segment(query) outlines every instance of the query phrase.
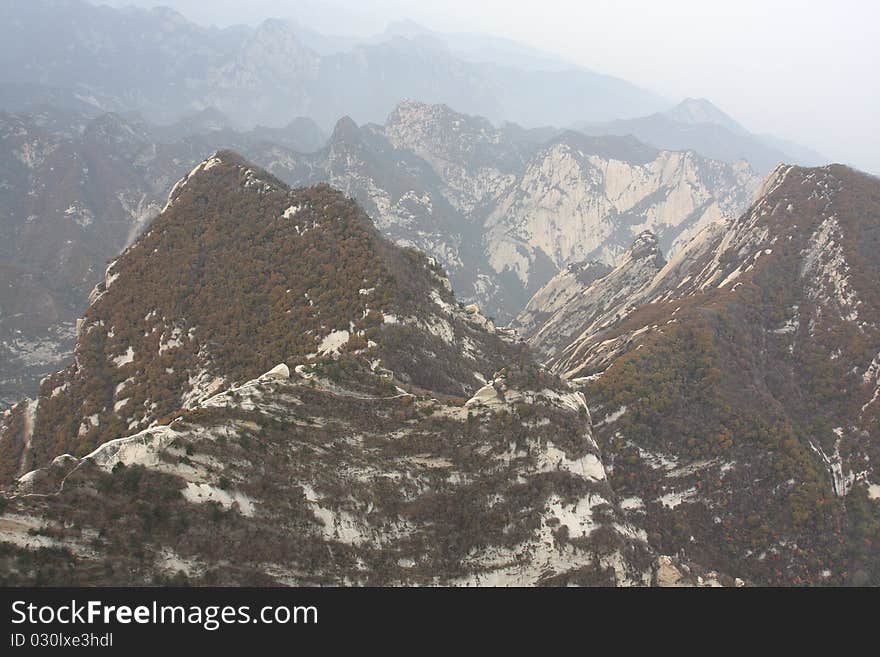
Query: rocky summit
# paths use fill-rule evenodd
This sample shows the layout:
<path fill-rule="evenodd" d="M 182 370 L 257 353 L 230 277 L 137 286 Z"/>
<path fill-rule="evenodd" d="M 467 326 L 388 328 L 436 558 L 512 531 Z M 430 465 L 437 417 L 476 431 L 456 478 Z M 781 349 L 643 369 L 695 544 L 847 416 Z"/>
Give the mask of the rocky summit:
<path fill-rule="evenodd" d="M 256 129 L 241 133 L 231 128 L 221 113 L 206 110 L 170 126 L 155 126 L 111 113 L 91 114 L 43 107 L 23 113 L 0 112 L 0 270 L 4 284 L 0 286 L 0 410 L 35 392 L 41 379 L 69 361 L 76 338 L 75 321 L 87 309 L 89 292 L 104 277 L 105 265 L 127 247 L 162 209 L 171 184 L 223 144 L 247 151 L 267 142 L 302 151 L 319 148 L 324 141 L 313 124 L 302 118 L 281 129 Z"/>

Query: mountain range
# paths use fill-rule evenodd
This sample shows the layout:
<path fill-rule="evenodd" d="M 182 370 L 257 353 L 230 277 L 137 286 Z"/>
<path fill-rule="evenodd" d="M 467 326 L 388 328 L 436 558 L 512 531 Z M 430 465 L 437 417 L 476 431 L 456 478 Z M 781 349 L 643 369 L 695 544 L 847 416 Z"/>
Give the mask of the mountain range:
<path fill-rule="evenodd" d="M 569 584 L 734 583 L 734 579 L 653 552 L 640 528 L 623 521 L 594 442 L 584 396 L 537 366 L 526 351 L 475 310 L 459 306 L 441 269 L 424 255 L 384 241 L 358 205 L 324 185 L 294 191 L 233 153 L 224 150 L 205 161 L 176 185 L 165 210 L 111 268 L 80 326 L 74 365 L 43 382 L 39 397 L 7 412 L 0 430 L 4 482 L 36 467 L 18 480 L 0 518 L 2 578 L 5 584 L 51 581 L 78 584 L 204 583 L 211 584 Z"/>
<path fill-rule="evenodd" d="M 464 115 L 446 106 L 403 100 L 383 124 L 357 125 L 348 117 L 339 121 L 326 148 L 306 156 L 279 151 L 254 157 L 280 178 L 296 185 L 327 181 L 360 201 L 384 232 L 400 243 L 412 245 L 437 258 L 449 272 L 455 289 L 466 301 L 474 301 L 502 323 L 510 320 L 536 290 L 568 263 L 591 257 L 613 264 L 641 229 L 652 228 L 671 252 L 704 224 L 734 216 L 748 205 L 759 181 L 744 161 L 729 166 L 689 152 L 660 151 L 628 137 L 588 137 L 574 131 L 529 131 L 508 126 L 496 128 L 484 118 Z"/>
<path fill-rule="evenodd" d="M 669 110 L 631 119 L 619 119 L 609 122 L 591 122 L 580 121 L 574 124 L 575 129 L 587 134 L 602 135 L 631 135 L 646 143 L 658 148 L 672 150 L 693 150 L 709 158 L 729 163 L 745 160 L 761 175 L 767 174 L 782 162 L 794 163 L 805 166 L 815 166 L 827 163 L 828 159 L 818 153 L 793 143 L 766 135 L 754 135 L 706 99 L 688 98 Z"/>
<path fill-rule="evenodd" d="M 0 105 L 19 112 L 34 102 L 49 102 L 80 110 L 90 107 L 102 111 L 139 112 L 152 123 L 169 123 L 195 111 L 214 106 L 247 128 L 257 124 L 280 126 L 299 116 L 308 116 L 328 130 L 340 116 L 349 115 L 359 122 L 382 121 L 401 98 L 414 97 L 429 102 L 440 102 L 499 121 L 507 120 L 529 125 L 568 125 L 578 120 L 605 120 L 635 116 L 660 109 L 666 101 L 625 81 L 566 64 L 547 71 L 516 67 L 510 57 L 477 57 L 457 54 L 474 48 L 451 48 L 420 30 L 391 29 L 382 39 L 346 43 L 343 49 L 324 47 L 295 23 L 271 18 L 255 27 L 207 28 L 195 24 L 169 9 L 112 8 L 92 5 L 82 0 L 33 0 L 26 3 L 9 1 L 0 4 Z M 537 83 L 543 91 L 538 97 L 532 91 Z"/>
<path fill-rule="evenodd" d="M 204 27 L 169 9 L 115 8 L 81 0 L 0 1 L 0 585 L 815 586 L 880 585 L 880 179 L 836 163 L 800 145 L 753 132 L 705 98 L 675 102 L 513 41 L 465 33 L 443 34 L 404 20 L 369 38 L 325 34 L 295 20 L 268 19 L 250 26 Z"/>
<path fill-rule="evenodd" d="M 36 382 L 70 357 L 75 335 L 75 322 L 87 305 L 89 293 L 103 276 L 107 262 L 128 246 L 162 207 L 170 185 L 222 144 L 254 148 L 265 141 L 304 151 L 316 148 L 325 140 L 315 124 L 303 118 L 282 129 L 256 128 L 245 133 L 218 126 L 226 121 L 211 111 L 194 115 L 174 125 L 159 128 L 109 113 L 96 117 L 46 106 L 27 114 L 0 113 L 0 266 L 4 273 L 0 296 L 0 405 L 4 406 L 34 391 Z"/>
<path fill-rule="evenodd" d="M 34 390 L 35 383 L 71 355 L 74 322 L 85 307 L 89 291 L 102 277 L 106 264 L 128 245 L 161 208 L 171 183 L 219 148 L 233 147 L 294 187 L 328 182 L 361 202 L 382 232 L 400 244 L 419 248 L 437 259 L 449 273 L 456 293 L 503 324 L 514 317 L 532 294 L 568 264 L 592 257 L 613 265 L 639 231 L 651 227 L 671 254 L 704 224 L 735 216 L 750 200 L 759 181 L 744 162 L 730 165 L 708 160 L 692 152 L 659 151 L 628 137 L 593 138 L 565 130 L 527 130 L 509 124 L 497 129 L 484 118 L 461 114 L 445 106 L 404 100 L 383 124 L 356 125 L 349 117 L 340 120 L 328 140 L 308 118 L 297 119 L 284 128 L 235 129 L 219 110 L 205 110 L 164 127 L 111 114 L 96 117 L 44 107 L 31 113 L 0 115 L 3 131 L 5 218 L 2 230 L 5 246 L 0 261 L 10 268 L 9 311 L 0 314 L 0 346 L 7 355 L 0 367 L 0 393 L 9 403 Z"/>
<path fill-rule="evenodd" d="M 512 123 L 528 127 L 567 126 L 591 135 L 631 135 L 661 150 L 694 150 L 709 158 L 731 163 L 744 158 L 762 176 L 783 161 L 809 166 L 826 163 L 826 158 L 809 149 L 771 135 L 753 135 L 705 99 L 687 99 L 678 105 L 613 76 L 601 74 L 507 39 L 466 33 L 438 33 L 410 21 L 391 22 L 383 33 L 368 38 L 325 35 L 294 20 L 269 19 L 253 27 L 206 28 L 169 9 L 96 6 L 84 0 L 35 0 L 25 3 L 8 0 L 0 6 L 0 109 L 26 113 L 46 104 L 95 116 L 102 113 L 137 114 L 153 124 L 171 124 L 198 113 L 221 111 L 233 127 L 249 129 L 261 125 L 279 128 L 302 116 L 314 120 L 322 131 L 330 131 L 339 117 L 350 116 L 358 123 L 381 123 L 402 99 L 413 98 L 432 104 L 446 104 L 462 112 L 486 117 L 495 124 Z"/>
<path fill-rule="evenodd" d="M 450 281 L 435 260 L 385 239 L 357 204 L 324 184 L 294 190 L 233 152 L 221 150 L 180 180 L 148 230 L 110 266 L 80 324 L 73 364 L 42 382 L 37 398 L 12 407 L 0 425 L 5 503 L 0 525 L 6 583 L 410 584 L 611 584 L 622 585 L 863 584 L 877 580 L 880 525 L 876 461 L 879 337 L 875 288 L 880 182 L 839 165 L 817 169 L 781 166 L 765 181 L 756 202 L 737 218 L 708 226 L 667 261 L 650 231 L 640 233 L 616 267 L 591 263 L 567 268 L 530 302 L 530 313 L 518 321 L 527 343 L 454 297 Z M 552 330 L 562 341 L 541 338 Z"/>

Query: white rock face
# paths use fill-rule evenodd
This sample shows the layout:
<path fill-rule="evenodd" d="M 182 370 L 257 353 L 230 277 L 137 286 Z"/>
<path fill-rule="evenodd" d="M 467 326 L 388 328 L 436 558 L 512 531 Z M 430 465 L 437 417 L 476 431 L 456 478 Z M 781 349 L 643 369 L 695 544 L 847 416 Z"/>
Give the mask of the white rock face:
<path fill-rule="evenodd" d="M 116 367 L 121 367 L 134 361 L 135 354 L 133 349 L 130 345 L 124 354 L 113 358 L 112 360 Z"/>
<path fill-rule="evenodd" d="M 739 277 L 753 270 L 761 258 L 772 254 L 774 242 L 764 222 L 767 214 L 780 209 L 768 207 L 767 201 L 759 201 L 741 216 L 710 222 L 687 241 L 665 263 L 660 253 L 658 240 L 651 232 L 639 237 L 612 272 L 587 286 L 578 283 L 574 276 L 559 275 L 535 295 L 517 321 L 531 329 L 528 337 L 533 346 L 548 359 L 552 356 L 552 369 L 569 378 L 577 378 L 597 363 L 609 364 L 616 356 L 631 347 L 635 340 L 656 327 L 646 326 L 605 341 L 597 340 L 597 336 L 645 304 L 670 301 L 715 288 L 735 288 Z M 766 178 L 760 187 L 764 193 L 771 193 L 784 181 L 790 167 L 781 166 Z M 830 274 L 826 279 L 834 286 L 836 278 Z M 649 236 L 650 250 L 646 250 L 645 236 Z"/>
<path fill-rule="evenodd" d="M 488 157 L 484 160 L 481 156 L 505 149 L 503 134 L 484 119 L 460 115 L 444 105 L 432 105 L 411 101 L 402 101 L 394 111 L 384 129 L 384 134 L 395 147 L 409 150 L 426 161 L 445 183 L 449 192 L 448 198 L 458 210 L 471 214 L 478 205 L 495 201 L 513 182 L 514 176 L 507 168 Z"/>
<path fill-rule="evenodd" d="M 573 577 L 584 570 L 599 581 L 625 585 L 647 585 L 652 582 L 651 553 L 644 531 L 617 516 L 609 519 L 614 499 L 590 427 L 584 394 L 566 389 L 528 391 L 513 387 L 500 375 L 464 408 L 406 394 L 378 398 L 317 377 L 288 379 L 288 367 L 280 365 L 259 378 L 219 394 L 199 406 L 215 411 L 207 422 L 184 419 L 106 443 L 81 460 L 61 456 L 52 467 L 72 472 L 88 461 L 109 472 L 119 464 L 138 466 L 180 478 L 182 499 L 194 505 L 213 504 L 222 512 L 239 514 L 243 522 L 283 524 L 292 500 L 300 499 L 309 514 L 298 519 L 299 540 L 318 542 L 321 551 L 335 552 L 341 546 L 366 553 L 387 548 L 397 554 L 399 570 L 381 576 L 390 584 L 413 584 L 410 572 L 435 558 L 435 529 L 447 522 L 444 515 L 426 519 L 400 510 L 389 516 L 375 482 L 390 481 L 415 502 L 431 499 L 440 480 L 445 494 L 475 495 L 469 486 L 485 476 L 501 476 L 515 491 L 519 483 L 557 473 L 579 484 L 578 494 L 536 493 L 536 505 L 523 511 L 536 521 L 525 526 L 517 513 L 510 522 L 518 540 L 510 543 L 498 537 L 467 552 L 451 577 L 439 566 L 424 583 L 486 586 L 534 585 L 556 576 Z M 531 404 L 538 416 L 527 444 L 512 443 L 475 468 L 445 452 L 449 427 L 440 431 L 425 412 L 416 421 L 402 424 L 394 436 L 382 436 L 382 447 L 361 444 L 403 399 L 444 418 L 444 424 L 491 423 L 497 412 Z M 262 449 L 238 453 L 230 446 L 244 443 L 245 435 L 259 441 L 282 439 L 294 458 L 286 465 Z M 251 486 L 246 493 L 235 487 L 266 467 L 272 468 L 276 482 L 283 482 L 285 495 L 262 495 Z M 253 566 L 287 583 L 305 582 L 293 553 L 277 564 L 254 561 Z M 431 433 L 437 433 L 426 445 L 427 452 L 390 454 L 384 450 Z M 499 487 L 483 492 L 486 507 L 518 504 L 516 496 Z M 320 458 L 299 458 L 311 450 L 308 437 L 317 425 L 328 431 Z M 19 493 L 31 491 L 40 479 L 46 487 L 45 471 L 35 471 L 19 480 Z M 259 418 L 287 424 L 289 434 L 267 435 Z M 345 573 L 347 583 L 366 583 L 371 565 Z M 577 420 L 563 431 L 554 430 L 545 413 Z M 617 537 L 614 549 L 595 550 L 592 545 L 610 532 Z M 26 535 L 15 528 L 0 527 L 15 538 Z M 170 547 L 157 544 L 156 553 L 164 556 Z M 39 517 L 27 526 L 42 526 Z M 634 551 L 644 556 L 641 562 L 633 558 Z"/>
<path fill-rule="evenodd" d="M 351 336 L 349 331 L 345 330 L 334 330 L 324 337 L 318 348 L 318 353 L 324 355 L 338 354 L 340 349 L 348 342 Z"/>
<path fill-rule="evenodd" d="M 808 288 L 808 295 L 811 300 L 820 302 L 820 309 L 824 307 L 848 321 L 856 322 L 859 318 L 858 308 L 862 303 L 850 280 L 850 268 L 847 263 L 843 248 L 840 243 L 842 235 L 837 219 L 832 216 L 827 219 L 811 237 L 809 247 L 804 256 L 801 274 Z"/>
<path fill-rule="evenodd" d="M 252 516 L 254 513 L 254 506 L 252 501 L 246 496 L 241 493 L 235 492 L 231 493 L 206 483 L 198 483 L 188 482 L 186 487 L 183 491 L 183 497 L 188 501 L 194 503 L 201 503 L 216 502 L 225 508 L 231 508 L 236 504 L 240 513 L 245 516 Z"/>
<path fill-rule="evenodd" d="M 278 365 L 263 375 L 262 375 L 261 379 L 274 380 L 284 380 L 289 379 L 291 375 L 289 367 L 283 363 Z"/>
<path fill-rule="evenodd" d="M 762 194 L 742 216 L 704 229 L 668 262 L 642 269 L 631 253 L 616 269 L 590 285 L 580 285 L 572 273 L 560 274 L 531 301 L 519 324 L 538 327 L 526 336 L 561 376 L 586 384 L 607 374 L 619 355 L 651 347 L 679 322 L 699 322 L 693 307 L 712 314 L 718 307 L 730 309 L 731 317 L 744 308 L 749 308 L 739 319 L 752 326 L 775 359 L 761 364 L 764 372 L 791 368 L 792 386 L 809 385 L 810 377 L 804 374 L 816 352 L 822 354 L 823 368 L 838 372 L 834 377 L 854 395 L 854 410 L 837 411 L 836 425 L 806 440 L 807 457 L 826 472 L 827 489 L 841 499 L 866 492 L 871 500 L 877 495 L 873 429 L 880 395 L 880 362 L 875 311 L 874 261 L 866 272 L 864 235 L 875 228 L 874 216 L 862 209 L 852 210 L 858 174 L 835 166 L 807 169 L 781 165 L 762 183 Z M 638 447 L 640 459 L 673 480 L 703 468 L 719 466 L 722 474 L 746 467 L 741 460 L 721 464 L 676 462 Z M 678 512 L 701 499 L 702 492 L 691 483 L 673 482 L 642 502 L 652 503 Z M 619 441 L 631 427 L 619 430 L 628 407 L 593 409 L 605 415 L 593 428 Z M 763 299 L 762 314 L 752 314 L 756 297 Z M 851 350 L 851 344 L 868 344 L 867 349 Z M 641 437 L 627 435 L 636 445 Z M 784 485 L 796 485 L 794 477 Z"/>
<path fill-rule="evenodd" d="M 495 271 L 511 270 L 526 286 L 531 280 L 530 270 L 540 251 L 558 268 L 570 263 L 595 258 L 610 264 L 618 263 L 634 237 L 644 229 L 657 233 L 672 255 L 680 249 L 683 241 L 711 223 L 738 215 L 750 200 L 758 180 L 749 172 L 741 172 L 728 165 L 706 160 L 691 152 L 648 151 L 638 160 L 627 160 L 621 144 L 621 156 L 598 155 L 587 150 L 594 143 L 574 138 L 548 146 L 532 159 L 515 185 L 499 202 L 486 221 L 488 258 Z"/>

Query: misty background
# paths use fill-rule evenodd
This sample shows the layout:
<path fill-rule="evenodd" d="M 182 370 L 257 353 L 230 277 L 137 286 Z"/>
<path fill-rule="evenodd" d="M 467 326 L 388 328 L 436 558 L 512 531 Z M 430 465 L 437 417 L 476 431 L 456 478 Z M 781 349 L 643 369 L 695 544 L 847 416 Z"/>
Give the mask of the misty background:
<path fill-rule="evenodd" d="M 245 3 L 234 0 L 108 0 L 109 6 L 170 6 L 197 23 L 220 26 L 256 24 L 269 17 L 287 18 L 323 34 L 362 39 L 384 32 L 389 24 L 411 20 L 426 28 L 448 33 L 478 33 L 511 39 L 544 52 L 548 62 L 582 66 L 596 72 L 617 76 L 668 99 L 670 106 L 684 97 L 706 97 L 754 133 L 769 134 L 799 142 L 832 159 L 880 174 L 880 136 L 875 125 L 880 112 L 880 80 L 874 65 L 880 58 L 880 12 L 874 4 L 856 0 L 843 0 L 833 3 L 789 0 L 724 2 L 625 0 L 544 0 L 540 2 L 485 0 L 477 3 L 466 0 L 419 1 L 407 0 L 255 0 Z"/>

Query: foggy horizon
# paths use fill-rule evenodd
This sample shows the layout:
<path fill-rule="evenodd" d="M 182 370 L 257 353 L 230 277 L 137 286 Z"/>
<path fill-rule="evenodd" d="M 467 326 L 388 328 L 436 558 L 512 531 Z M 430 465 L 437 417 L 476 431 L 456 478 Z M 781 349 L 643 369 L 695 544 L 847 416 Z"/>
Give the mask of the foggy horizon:
<path fill-rule="evenodd" d="M 794 141 L 829 159 L 880 175 L 880 137 L 872 124 L 880 112 L 880 83 L 871 66 L 880 56 L 874 11 L 852 0 L 819 9 L 818 3 L 748 1 L 725 6 L 682 0 L 659 4 L 641 1 L 584 3 L 550 0 L 539 5 L 493 1 L 475 4 L 457 0 L 423 3 L 400 0 L 373 0 L 369 2 L 294 0 L 242 4 L 223 0 L 206 5 L 196 0 L 93 0 L 93 4 L 156 6 L 169 6 L 197 24 L 222 27 L 238 24 L 255 25 L 269 18 L 289 19 L 325 35 L 364 37 L 380 34 L 390 22 L 409 20 L 437 32 L 478 34 L 509 39 L 599 73 L 618 77 L 668 99 L 670 106 L 687 97 L 706 98 L 755 134 L 766 134 Z"/>

